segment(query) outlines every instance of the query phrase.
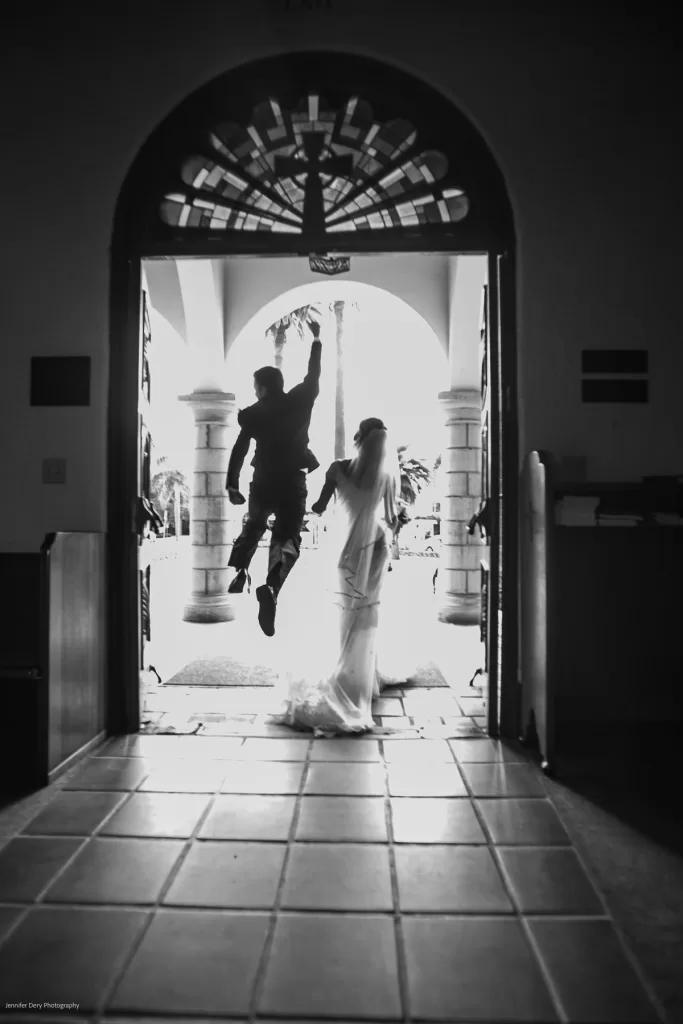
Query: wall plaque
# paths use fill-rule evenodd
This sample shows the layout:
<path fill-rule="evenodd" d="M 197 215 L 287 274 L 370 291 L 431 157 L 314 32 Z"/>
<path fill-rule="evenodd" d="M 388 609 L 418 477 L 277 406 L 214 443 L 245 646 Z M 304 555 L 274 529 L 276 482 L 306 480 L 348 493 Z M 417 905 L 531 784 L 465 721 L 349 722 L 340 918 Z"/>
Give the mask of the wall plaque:
<path fill-rule="evenodd" d="M 619 378 L 615 379 L 582 379 L 582 401 L 586 403 L 647 403 L 649 399 L 649 385 L 647 380 L 641 379 Z"/>
<path fill-rule="evenodd" d="M 625 350 L 612 349 L 608 350 L 582 350 L 582 374 L 648 374 L 648 351 L 635 349 Z"/>
<path fill-rule="evenodd" d="M 30 406 L 58 406 L 65 407 L 90 406 L 90 377 L 91 359 L 87 356 L 51 357 L 31 357 L 30 392 Z"/>

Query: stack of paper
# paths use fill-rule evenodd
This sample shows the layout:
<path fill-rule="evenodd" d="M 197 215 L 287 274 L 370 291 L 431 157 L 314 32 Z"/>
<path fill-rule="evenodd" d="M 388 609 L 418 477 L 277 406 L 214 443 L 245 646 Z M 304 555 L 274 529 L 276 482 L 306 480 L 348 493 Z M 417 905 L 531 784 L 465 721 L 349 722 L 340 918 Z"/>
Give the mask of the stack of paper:
<path fill-rule="evenodd" d="M 599 526 L 618 527 L 632 527 L 642 525 L 643 521 L 642 517 L 634 515 L 622 514 L 599 514 L 597 521 Z"/>
<path fill-rule="evenodd" d="M 599 503 L 599 497 L 570 495 L 563 497 L 557 502 L 555 520 L 557 525 L 568 526 L 585 526 L 594 527 L 596 523 L 596 509 Z"/>
<path fill-rule="evenodd" d="M 654 516 L 654 520 L 657 525 L 681 527 L 683 524 L 683 516 L 676 513 L 656 513 Z"/>

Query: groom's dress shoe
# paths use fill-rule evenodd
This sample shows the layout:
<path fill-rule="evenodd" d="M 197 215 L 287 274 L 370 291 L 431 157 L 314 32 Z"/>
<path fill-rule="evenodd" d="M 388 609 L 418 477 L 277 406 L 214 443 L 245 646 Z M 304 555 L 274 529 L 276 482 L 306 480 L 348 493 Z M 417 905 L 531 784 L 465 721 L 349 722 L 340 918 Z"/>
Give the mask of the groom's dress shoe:
<path fill-rule="evenodd" d="M 259 605 L 258 620 L 261 628 L 265 635 L 269 636 L 273 636 L 275 631 L 275 622 L 276 600 L 273 588 L 267 585 L 261 585 L 256 590 L 256 595 Z"/>
<path fill-rule="evenodd" d="M 250 590 L 251 581 L 248 573 L 244 570 L 239 570 L 237 574 L 228 587 L 228 593 L 233 594 L 240 594 L 243 592 L 245 584 L 248 583 Z"/>

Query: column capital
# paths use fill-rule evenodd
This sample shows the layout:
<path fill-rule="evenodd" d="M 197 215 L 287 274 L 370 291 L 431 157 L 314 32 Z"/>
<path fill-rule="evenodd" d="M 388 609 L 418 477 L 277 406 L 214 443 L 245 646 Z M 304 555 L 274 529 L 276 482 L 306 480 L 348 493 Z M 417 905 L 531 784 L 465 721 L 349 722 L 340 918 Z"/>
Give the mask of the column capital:
<path fill-rule="evenodd" d="M 460 420 L 473 420 L 479 422 L 481 418 L 481 392 L 475 388 L 460 388 L 438 393 L 438 398 L 443 411 L 449 422 L 453 419 Z"/>
<path fill-rule="evenodd" d="M 195 391 L 187 395 L 178 396 L 178 400 L 189 405 L 194 415 L 195 422 L 200 423 L 208 422 L 221 423 L 227 423 L 234 412 L 236 407 L 235 394 L 221 391 Z"/>

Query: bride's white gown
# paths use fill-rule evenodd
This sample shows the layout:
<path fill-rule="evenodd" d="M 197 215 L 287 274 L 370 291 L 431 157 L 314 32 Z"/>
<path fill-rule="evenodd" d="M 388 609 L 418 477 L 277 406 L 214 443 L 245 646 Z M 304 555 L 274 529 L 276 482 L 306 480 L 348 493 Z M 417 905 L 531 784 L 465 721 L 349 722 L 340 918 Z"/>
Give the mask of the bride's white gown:
<path fill-rule="evenodd" d="M 403 681 L 382 673 L 378 660 L 380 598 L 390 558 L 391 526 L 396 514 L 396 474 L 385 469 L 381 459 L 370 472 L 357 472 L 359 459 L 350 464 L 334 464 L 336 491 L 335 523 L 326 546 L 335 554 L 332 584 L 326 592 L 318 579 L 311 578 L 308 607 L 292 608 L 280 638 L 281 666 L 275 712 L 285 724 L 325 735 L 368 731 L 373 728 L 372 700 L 388 682 Z M 327 560 L 323 550 L 320 560 Z"/>

